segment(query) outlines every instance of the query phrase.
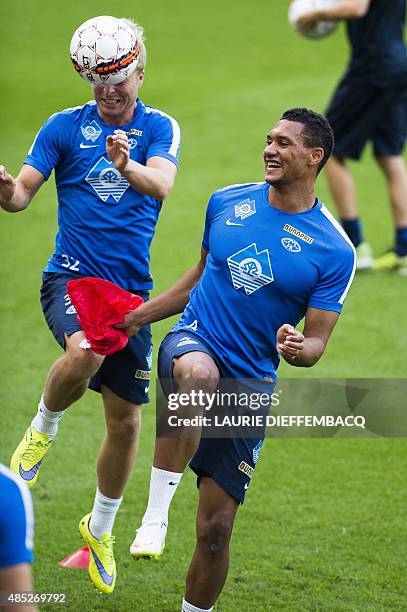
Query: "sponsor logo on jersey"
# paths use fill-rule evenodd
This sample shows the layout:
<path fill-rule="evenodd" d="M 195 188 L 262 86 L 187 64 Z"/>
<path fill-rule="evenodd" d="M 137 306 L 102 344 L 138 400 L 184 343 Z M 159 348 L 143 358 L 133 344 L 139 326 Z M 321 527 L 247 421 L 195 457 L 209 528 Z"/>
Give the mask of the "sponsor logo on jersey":
<path fill-rule="evenodd" d="M 309 244 L 313 243 L 314 239 L 309 236 L 303 232 L 292 226 L 286 223 L 282 229 L 292 234 L 298 238 Z"/>
<path fill-rule="evenodd" d="M 245 199 L 234 206 L 235 217 L 243 220 L 255 214 L 256 212 L 255 200 Z"/>
<path fill-rule="evenodd" d="M 88 145 L 81 142 L 80 144 L 80 148 L 82 149 L 97 148 L 99 145 L 98 144 L 94 145 Z"/>
<path fill-rule="evenodd" d="M 227 260 L 231 275 L 234 288 L 238 290 L 243 287 L 247 295 L 251 294 L 262 287 L 270 283 L 274 280 L 269 257 L 269 251 L 265 249 L 259 252 L 255 243 L 254 243 L 230 256 Z"/>
<path fill-rule="evenodd" d="M 85 180 L 89 183 L 103 202 L 107 202 L 110 197 L 116 202 L 120 200 L 129 186 L 128 182 L 115 167 L 111 161 L 102 156 L 88 174 Z"/>
<path fill-rule="evenodd" d="M 196 344 L 194 345 L 198 344 L 198 342 L 189 337 L 183 337 L 177 345 L 177 347 L 181 347 L 187 345 Z"/>
<path fill-rule="evenodd" d="M 238 467 L 238 469 L 248 476 L 251 479 L 253 475 L 254 471 L 254 468 L 249 465 L 244 461 L 241 461 Z"/>
<path fill-rule="evenodd" d="M 136 139 L 134 138 L 129 138 L 128 141 L 131 150 L 135 149 L 137 145 L 138 144 Z"/>
<path fill-rule="evenodd" d="M 142 370 L 138 369 L 135 374 L 135 378 L 138 379 L 146 380 L 150 380 L 151 376 L 151 371 L 149 370 Z"/>
<path fill-rule="evenodd" d="M 229 219 L 227 219 L 226 224 L 226 225 L 231 226 L 244 226 L 244 224 L 240 223 L 233 222 Z"/>
<path fill-rule="evenodd" d="M 95 120 L 90 121 L 88 119 L 81 127 L 81 131 L 84 138 L 89 141 L 95 142 L 99 137 L 102 132 L 102 130 Z"/>
<path fill-rule="evenodd" d="M 259 457 L 260 451 L 263 445 L 264 441 L 262 440 L 260 440 L 258 444 L 254 447 L 252 452 L 253 456 L 253 461 L 255 465 L 257 464 Z"/>
<path fill-rule="evenodd" d="M 293 253 L 297 253 L 301 251 L 301 247 L 299 243 L 294 239 L 292 238 L 286 237 L 281 239 L 281 242 L 284 248 L 288 251 Z"/>

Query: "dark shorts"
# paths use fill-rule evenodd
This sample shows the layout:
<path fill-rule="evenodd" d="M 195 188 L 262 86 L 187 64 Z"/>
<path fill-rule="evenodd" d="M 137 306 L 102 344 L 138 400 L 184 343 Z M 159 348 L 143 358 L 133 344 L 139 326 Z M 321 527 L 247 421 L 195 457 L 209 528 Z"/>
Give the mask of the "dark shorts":
<path fill-rule="evenodd" d="M 392 88 L 380 88 L 372 85 L 355 83 L 344 77 L 337 88 L 326 112 L 326 116 L 333 130 L 335 138 L 334 154 L 339 158 L 359 159 L 368 140 L 373 143 L 374 154 L 378 156 L 396 156 L 402 154 L 407 132 L 407 86 L 399 86 Z"/>
<path fill-rule="evenodd" d="M 229 438 L 202 438 L 198 448 L 190 463 L 191 469 L 197 474 L 199 487 L 200 478 L 206 476 L 214 480 L 218 485 L 239 502 L 243 503 L 246 492 L 252 478 L 264 437 L 250 438 L 231 437 Z M 226 371 L 210 347 L 198 336 L 188 331 L 170 332 L 163 340 L 160 347 L 158 357 L 158 375 L 165 395 L 176 391 L 176 384 L 173 378 L 173 359 L 187 353 L 198 351 L 208 354 L 214 360 L 222 378 L 232 378 L 230 374 Z"/>
<path fill-rule="evenodd" d="M 151 332 L 149 326 L 144 326 L 136 335 L 130 338 L 126 347 L 122 350 L 105 358 L 100 368 L 90 381 L 89 388 L 99 392 L 102 384 L 124 400 L 137 404 L 148 403 L 148 390 L 151 372 L 152 351 Z M 41 290 L 41 303 L 44 315 L 49 328 L 60 346 L 65 349 L 65 334 L 69 336 L 82 329 L 77 319 L 75 310 L 67 293 L 67 282 L 75 277 L 53 273 L 44 272 Z M 144 300 L 148 300 L 148 292 L 137 292 Z"/>

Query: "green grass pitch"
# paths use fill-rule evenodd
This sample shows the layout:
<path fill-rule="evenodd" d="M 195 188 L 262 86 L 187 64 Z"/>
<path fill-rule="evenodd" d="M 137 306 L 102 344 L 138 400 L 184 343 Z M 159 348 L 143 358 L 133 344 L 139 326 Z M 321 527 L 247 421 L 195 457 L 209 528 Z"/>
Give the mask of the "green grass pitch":
<path fill-rule="evenodd" d="M 0 162 L 16 174 L 38 128 L 52 112 L 88 101 L 90 88 L 75 75 L 68 57 L 70 35 L 81 22 L 100 13 L 135 17 L 146 29 L 149 57 L 142 99 L 177 117 L 183 131 L 183 147 L 179 174 L 173 194 L 164 205 L 152 251 L 152 268 L 158 293 L 196 262 L 199 254 L 205 206 L 211 191 L 228 184 L 263 179 L 262 152 L 265 134 L 286 108 L 302 104 L 322 111 L 348 57 L 343 28 L 326 41 L 313 42 L 300 38 L 287 26 L 285 0 L 258 0 L 254 4 L 237 0 L 125 2 L 87 0 L 82 3 L 66 3 L 59 0 L 1 0 L 1 65 Z M 267 440 L 254 480 L 238 518 L 232 542 L 230 576 L 217 605 L 218 611 L 330 611 L 406 610 L 405 575 L 406 440 L 364 438 L 352 439 Z M 172 506 L 166 552 L 160 562 L 134 562 L 127 552 L 146 503 L 153 448 L 154 403 L 145 409 L 138 459 L 115 525 L 118 582 L 113 596 L 97 594 L 84 571 L 64 570 L 56 562 L 80 545 L 77 523 L 91 507 L 95 486 L 95 458 L 104 431 L 100 399 L 90 392 L 63 419 L 55 446 L 44 464 L 39 482 L 33 493 L 36 513 L 36 560 L 33 571 L 38 592 L 68 592 L 70 610 L 179 611 L 185 576 L 194 545 L 194 521 L 197 496 L 193 475 L 187 472 Z M 51 179 L 26 212 L 16 215 L 1 214 L 1 301 L 0 328 L 2 381 L 1 390 L 0 460 L 6 464 L 35 410 L 50 362 L 60 353 L 42 318 L 38 297 L 41 271 L 52 249 L 56 226 L 55 188 Z M 360 275 L 356 279 L 324 359 L 306 376 L 393 378 L 406 376 L 407 351 L 406 330 L 407 279 L 391 275 Z M 367 150 L 362 163 L 353 165 L 367 237 L 377 254 L 391 245 L 393 231 L 383 179 Z M 154 326 L 155 348 L 172 322 L 166 321 Z M 319 195 L 333 211 L 323 175 L 316 186 Z M 282 365 L 281 375 L 299 376 L 305 373 Z"/>

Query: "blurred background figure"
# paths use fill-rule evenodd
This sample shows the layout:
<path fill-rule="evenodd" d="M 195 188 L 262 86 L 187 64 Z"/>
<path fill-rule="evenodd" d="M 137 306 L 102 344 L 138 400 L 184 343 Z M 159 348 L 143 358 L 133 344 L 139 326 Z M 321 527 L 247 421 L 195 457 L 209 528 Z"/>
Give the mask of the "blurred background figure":
<path fill-rule="evenodd" d="M 333 95 L 326 114 L 334 132 L 336 142 L 334 153 L 326 167 L 326 175 L 343 226 L 357 250 L 359 269 L 370 268 L 386 271 L 396 271 L 407 276 L 407 171 L 402 155 L 407 129 L 407 56 L 403 36 L 406 6 L 406 0 L 340 0 L 332 6 L 311 11 L 297 21 L 303 27 L 322 19 L 344 19 L 351 48 L 351 56 L 346 70 Z M 358 211 L 355 185 L 345 159 L 359 160 L 367 141 L 372 141 L 374 157 L 384 175 L 388 189 L 395 229 L 394 243 L 391 249 L 374 261 L 370 246 L 364 237 L 362 225 Z"/>
<path fill-rule="evenodd" d="M 33 559 L 33 543 L 34 519 L 31 495 L 26 484 L 12 472 L 2 464 L 0 464 L 0 592 L 5 591 L 13 593 L 19 593 L 23 591 L 32 591 L 31 563 Z M 2 611 L 17 610 L 26 612 L 38 610 L 36 606 L 26 604 L 19 606 L 14 605 L 0 607 Z"/>

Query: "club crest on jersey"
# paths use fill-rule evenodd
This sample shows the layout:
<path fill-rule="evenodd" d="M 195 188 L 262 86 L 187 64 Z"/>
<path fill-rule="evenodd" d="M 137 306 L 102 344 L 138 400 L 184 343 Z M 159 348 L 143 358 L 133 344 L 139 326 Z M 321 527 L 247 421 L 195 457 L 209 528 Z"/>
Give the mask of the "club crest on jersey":
<path fill-rule="evenodd" d="M 235 205 L 234 208 L 235 217 L 243 220 L 255 214 L 256 212 L 255 200 L 250 200 L 249 198 L 242 201 Z"/>
<path fill-rule="evenodd" d="M 247 296 L 264 286 L 270 283 L 274 280 L 270 262 L 269 251 L 265 249 L 259 252 L 255 243 L 254 243 L 227 258 L 227 261 L 231 275 L 234 288 L 238 290 L 243 287 Z"/>
<path fill-rule="evenodd" d="M 85 179 L 92 187 L 104 203 L 111 197 L 116 203 L 119 201 L 129 186 L 128 182 L 115 167 L 111 161 L 102 156 L 96 164 L 90 171 Z"/>
<path fill-rule="evenodd" d="M 299 243 L 294 239 L 287 237 L 281 239 L 281 242 L 284 248 L 288 251 L 293 253 L 297 253 L 301 251 L 301 247 Z"/>
<path fill-rule="evenodd" d="M 81 127 L 81 131 L 84 138 L 89 141 L 95 142 L 99 137 L 102 132 L 102 130 L 95 120 L 90 121 L 88 119 Z"/>

